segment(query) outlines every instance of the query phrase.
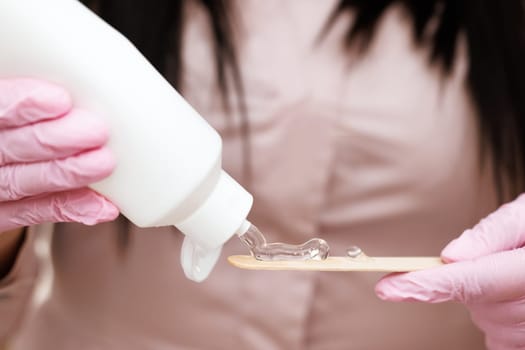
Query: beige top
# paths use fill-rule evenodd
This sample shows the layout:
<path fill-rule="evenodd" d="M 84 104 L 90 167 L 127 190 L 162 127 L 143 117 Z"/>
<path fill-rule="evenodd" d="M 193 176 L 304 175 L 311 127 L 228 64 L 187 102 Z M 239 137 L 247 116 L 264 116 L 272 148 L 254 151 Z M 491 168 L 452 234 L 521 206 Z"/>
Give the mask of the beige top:
<path fill-rule="evenodd" d="M 335 255 L 342 254 L 347 245 L 358 245 L 370 255 L 438 255 L 443 246 L 496 207 L 491 179 L 481 174 L 478 156 L 477 120 L 465 89 L 465 59 L 461 56 L 451 79 L 441 80 L 437 71 L 428 69 L 425 50 L 414 48 L 409 27 L 399 10 L 390 10 L 366 59 L 359 61 L 341 51 L 341 39 L 349 18 L 340 21 L 325 40 L 316 46 L 314 41 L 336 1 L 298 0 L 244 0 L 240 3 L 243 32 L 239 46 L 252 134 L 251 147 L 255 204 L 249 219 L 261 228 L 269 239 L 297 243 L 319 236 L 328 241 Z M 381 274 L 369 273 L 256 272 L 236 269 L 227 264 L 225 256 L 247 252 L 235 238 L 225 246 L 223 257 L 209 279 L 200 285 L 186 280 L 178 262 L 182 237 L 171 228 L 139 229 L 116 222 L 92 227 L 71 224 L 55 226 L 52 249 L 55 277 L 49 299 L 39 309 L 27 309 L 14 349 L 80 350 L 85 349 L 323 349 L 458 350 L 483 348 L 482 336 L 471 324 L 468 313 L 461 305 L 449 303 L 436 305 L 383 303 L 374 295 L 373 286 Z M 242 147 L 239 132 L 226 132 L 228 120 L 239 120 L 222 112 L 214 77 L 208 30 L 204 14 L 197 8 L 189 8 L 189 25 L 186 38 L 184 96 L 224 135 L 224 167 L 242 182 Z M 22 308 L 31 284 L 31 257 L 28 247 L 9 277 L 0 284 L 0 331 L 5 335 Z M 124 250 L 119 247 L 119 238 L 125 229 L 131 234 Z"/>

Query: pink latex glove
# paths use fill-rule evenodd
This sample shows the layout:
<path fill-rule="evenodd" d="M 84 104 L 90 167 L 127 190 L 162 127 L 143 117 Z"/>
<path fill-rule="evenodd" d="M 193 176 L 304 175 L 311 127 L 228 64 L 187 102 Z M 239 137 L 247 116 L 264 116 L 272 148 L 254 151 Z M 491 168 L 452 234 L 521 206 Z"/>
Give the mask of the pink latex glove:
<path fill-rule="evenodd" d="M 6 231 L 19 227 L 48 222 L 79 222 L 87 224 L 93 224 L 114 219 L 118 214 L 117 208 L 106 199 L 85 187 L 109 175 L 114 167 L 114 158 L 104 145 L 108 137 L 108 130 L 102 121 L 84 111 L 72 109 L 72 102 L 66 91 L 54 85 L 45 82 L 27 79 L 0 80 L 0 232 Z"/>
<path fill-rule="evenodd" d="M 430 270 L 387 276 L 376 285 L 376 293 L 381 299 L 393 301 L 420 301 L 434 303 L 449 301 L 457 301 L 463 303 L 469 310 L 475 324 L 485 332 L 486 344 L 488 348 L 493 350 L 516 349 L 525 349 L 525 195 L 521 195 L 514 201 L 503 206 L 482 221 L 472 229 L 466 231 L 457 239 L 448 244 L 442 252 L 443 260 L 452 263 Z"/>

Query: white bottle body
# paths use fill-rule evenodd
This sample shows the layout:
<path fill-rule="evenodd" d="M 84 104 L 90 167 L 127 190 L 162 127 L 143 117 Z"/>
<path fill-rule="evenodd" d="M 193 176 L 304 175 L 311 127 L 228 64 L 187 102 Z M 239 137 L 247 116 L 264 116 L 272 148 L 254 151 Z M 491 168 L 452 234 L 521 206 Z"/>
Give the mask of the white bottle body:
<path fill-rule="evenodd" d="M 138 226 L 144 227 L 174 225 L 190 221 L 183 230 L 192 232 L 191 216 L 205 203 L 226 175 L 221 169 L 221 138 L 147 61 L 128 40 L 75 0 L 0 0 L 0 78 L 19 77 L 39 78 L 56 83 L 67 88 L 73 96 L 75 107 L 93 111 L 106 119 L 112 131 L 108 145 L 117 158 L 117 167 L 111 177 L 91 186 L 119 206 L 122 213 Z M 230 200 L 239 202 L 226 227 L 241 227 L 250 209 L 253 198 L 236 183 L 232 187 L 236 193 Z M 210 247 L 220 247 L 235 231 L 213 233 L 213 227 L 205 227 L 200 223 L 201 236 L 197 238 Z M 210 225 L 217 226 L 213 220 L 222 220 L 223 213 L 216 212 L 198 219 L 205 220 L 211 214 Z"/>

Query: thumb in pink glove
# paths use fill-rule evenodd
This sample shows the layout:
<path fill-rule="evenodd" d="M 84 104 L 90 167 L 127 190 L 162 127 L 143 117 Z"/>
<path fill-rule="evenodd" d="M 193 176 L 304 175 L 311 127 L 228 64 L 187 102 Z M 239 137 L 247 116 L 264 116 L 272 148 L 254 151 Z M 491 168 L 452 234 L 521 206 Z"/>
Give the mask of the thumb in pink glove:
<path fill-rule="evenodd" d="M 503 206 L 483 220 L 472 229 L 466 231 L 457 239 L 451 242 L 442 252 L 442 260 L 451 263 L 438 268 L 410 273 L 386 276 L 376 285 L 376 293 L 382 299 L 392 301 L 420 301 L 434 303 L 449 301 L 457 301 L 465 304 L 471 313 L 474 323 L 485 332 L 487 348 L 495 350 L 514 349 L 525 349 L 525 195 L 521 195 L 514 201 Z"/>
<path fill-rule="evenodd" d="M 110 152 L 104 146 L 108 138 L 108 130 L 103 122 L 86 112 L 73 109 L 70 97 L 63 89 L 45 82 L 27 79 L 0 80 L 0 232 L 20 227 L 46 222 L 77 222 L 91 224 L 114 219 L 118 214 L 118 209 L 105 198 L 86 188 L 89 184 L 101 180 L 112 172 L 114 165 L 114 160 Z"/>

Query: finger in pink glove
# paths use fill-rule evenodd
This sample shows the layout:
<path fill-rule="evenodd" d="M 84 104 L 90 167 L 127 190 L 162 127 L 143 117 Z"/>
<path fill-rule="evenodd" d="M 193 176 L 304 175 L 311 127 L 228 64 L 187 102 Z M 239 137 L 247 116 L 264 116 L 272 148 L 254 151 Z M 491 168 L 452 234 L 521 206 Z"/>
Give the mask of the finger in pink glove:
<path fill-rule="evenodd" d="M 91 224 L 114 219 L 118 214 L 118 209 L 105 198 L 85 187 L 106 177 L 112 172 L 115 164 L 112 154 L 104 147 L 109 135 L 107 126 L 97 117 L 87 112 L 73 109 L 71 99 L 65 90 L 57 86 L 45 82 L 28 79 L 0 80 L 0 232 L 23 226 L 45 222 L 66 221 L 73 221 Z"/>
<path fill-rule="evenodd" d="M 391 275 L 382 279 L 376 286 L 376 293 L 382 299 L 392 301 L 420 301 L 434 303 L 449 301 L 457 301 L 465 304 L 470 311 L 475 324 L 485 332 L 487 346 L 491 349 L 518 349 L 525 348 L 525 247 L 525 194 L 514 201 L 503 206 L 483 220 L 472 229 L 466 231 L 457 239 L 451 242 L 442 252 L 442 259 L 450 264 L 437 268 L 404 274 Z"/>

